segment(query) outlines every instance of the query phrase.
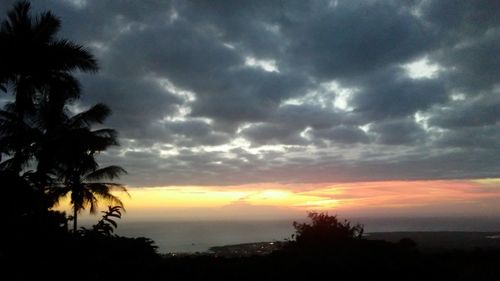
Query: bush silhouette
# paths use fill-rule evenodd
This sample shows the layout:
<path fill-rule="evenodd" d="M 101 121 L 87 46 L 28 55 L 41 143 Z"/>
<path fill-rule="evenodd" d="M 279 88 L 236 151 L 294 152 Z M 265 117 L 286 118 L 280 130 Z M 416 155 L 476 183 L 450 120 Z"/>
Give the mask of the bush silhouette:
<path fill-rule="evenodd" d="M 341 221 L 335 216 L 330 215 L 326 213 L 309 212 L 308 216 L 312 223 L 302 223 L 294 222 L 293 225 L 296 231 L 296 232 L 292 237 L 291 243 L 296 246 L 303 246 L 310 247 L 334 245 L 351 240 L 361 239 L 364 231 L 363 226 L 358 224 L 352 225 L 350 221 L 347 220 Z"/>

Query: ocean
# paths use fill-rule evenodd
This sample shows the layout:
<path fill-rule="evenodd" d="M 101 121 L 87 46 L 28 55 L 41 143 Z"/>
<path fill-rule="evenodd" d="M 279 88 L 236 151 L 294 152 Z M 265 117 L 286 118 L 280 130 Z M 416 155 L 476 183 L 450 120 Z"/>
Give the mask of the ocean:
<path fill-rule="evenodd" d="M 292 220 L 265 221 L 125 221 L 120 222 L 116 234 L 131 237 L 147 237 L 154 240 L 160 253 L 191 253 L 207 251 L 210 247 L 244 243 L 282 241 L 290 238 L 294 231 Z M 413 231 L 476 231 L 493 232 L 500 231 L 500 218 L 485 218 L 435 217 L 430 218 L 357 218 L 350 220 L 355 223 L 360 223 L 364 225 L 365 233 L 378 232 Z"/>

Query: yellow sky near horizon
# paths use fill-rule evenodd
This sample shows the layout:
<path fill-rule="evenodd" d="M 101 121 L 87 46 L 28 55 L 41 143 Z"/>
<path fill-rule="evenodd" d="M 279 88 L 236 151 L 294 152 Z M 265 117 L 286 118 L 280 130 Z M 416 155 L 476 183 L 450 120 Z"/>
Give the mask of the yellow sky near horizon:
<path fill-rule="evenodd" d="M 425 216 L 434 215 L 483 215 L 487 216 L 500 214 L 500 179 L 474 179 L 472 180 L 439 180 L 393 181 L 339 183 L 291 184 L 267 183 L 232 186 L 208 186 L 132 187 L 128 188 L 130 196 L 118 193 L 125 205 L 127 211 L 125 217 L 130 219 L 267 219 L 303 216 L 306 211 L 316 210 L 345 215 Z M 58 209 L 68 210 L 67 200 Z"/>

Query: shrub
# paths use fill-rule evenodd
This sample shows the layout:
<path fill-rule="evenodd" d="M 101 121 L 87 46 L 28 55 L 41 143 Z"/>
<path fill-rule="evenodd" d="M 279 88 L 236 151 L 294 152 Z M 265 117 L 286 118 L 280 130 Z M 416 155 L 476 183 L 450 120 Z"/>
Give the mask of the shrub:
<path fill-rule="evenodd" d="M 307 216 L 311 219 L 311 223 L 302 223 L 294 222 L 293 225 L 296 231 L 296 232 L 292 237 L 292 241 L 295 245 L 320 246 L 330 245 L 351 240 L 361 239 L 364 231 L 363 226 L 359 224 L 353 225 L 348 220 L 340 221 L 336 216 L 332 216 L 327 213 L 310 212 Z"/>

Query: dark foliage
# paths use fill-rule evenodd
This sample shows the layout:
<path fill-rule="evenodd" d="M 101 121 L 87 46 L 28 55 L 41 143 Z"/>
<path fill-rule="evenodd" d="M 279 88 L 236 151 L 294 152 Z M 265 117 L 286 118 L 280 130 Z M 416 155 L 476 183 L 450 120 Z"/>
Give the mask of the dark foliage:
<path fill-rule="evenodd" d="M 98 199 L 122 206 L 122 202 L 110 191 L 115 190 L 125 190 L 124 186 L 111 182 L 126 171 L 118 166 L 100 167 L 94 156 L 114 145 L 118 145 L 116 132 L 111 129 L 93 129 L 93 125 L 100 124 L 112 113 L 105 104 L 97 104 L 87 110 L 72 116 L 67 106 L 81 95 L 77 79 L 73 75 L 73 71 L 93 72 L 97 70 L 97 64 L 93 56 L 84 47 L 64 39 L 56 38 L 60 27 L 60 20 L 50 12 L 45 12 L 36 17 L 32 16 L 30 2 L 20 0 L 8 13 L 6 19 L 0 23 L 0 88 L 15 98 L 0 111 L 0 163 L 1 179 L 6 190 L 1 192 L 11 198 L 13 204 L 6 204 L 4 213 L 8 222 L 26 222 L 40 233 L 53 227 L 54 212 L 49 210 L 63 197 L 70 195 L 73 208 L 73 227 L 76 232 L 78 214 L 88 206 L 91 213 L 96 213 Z"/>
<path fill-rule="evenodd" d="M 90 229 L 82 228 L 83 232 L 89 234 L 91 233 L 96 235 L 107 236 L 112 236 L 114 231 L 118 226 L 115 219 L 120 219 L 122 215 L 121 210 L 124 208 L 120 206 L 108 206 L 108 211 L 102 211 L 103 215 L 101 219 Z"/>
<path fill-rule="evenodd" d="M 0 90 L 12 95 L 13 100 L 0 111 L 0 192 L 5 200 L 0 206 L 0 270 L 0 280 L 49 280 L 66 271 L 71 271 L 72 279 L 78 279 L 79 263 L 90 265 L 89 261 L 96 261 L 92 266 L 97 268 L 101 265 L 115 265 L 128 262 L 133 263 L 137 259 L 145 262 L 158 257 L 153 241 L 146 238 L 129 238 L 112 235 L 117 225 L 113 218 L 120 218 L 123 204 L 111 191 L 116 189 L 125 191 L 125 187 L 112 181 L 126 171 L 118 166 L 100 167 L 94 156 L 113 145 L 118 145 L 116 132 L 111 129 L 93 129 L 94 125 L 102 123 L 112 113 L 106 105 L 98 104 L 72 117 L 68 106 L 81 95 L 79 83 L 73 75 L 74 71 L 93 72 L 97 70 L 97 64 L 93 56 L 84 47 L 64 39 L 56 38 L 60 27 L 60 20 L 49 11 L 32 17 L 30 2 L 20 1 L 13 6 L 0 26 Z M 76 231 L 78 213 L 89 206 L 91 213 L 96 212 L 98 200 L 108 201 L 119 206 L 110 208 L 92 230 L 68 232 L 68 219 L 65 213 L 52 210 L 62 196 L 70 194 L 73 207 L 73 226 Z"/>
<path fill-rule="evenodd" d="M 363 238 L 363 226 L 358 224 L 353 225 L 347 220 L 341 221 L 335 216 L 328 215 L 328 213 L 309 212 L 308 217 L 311 221 L 311 223 L 302 223 L 294 222 L 293 225 L 296 231 L 291 240 L 288 244 L 288 248 L 307 250 L 314 250 L 327 249 L 333 247 L 340 247 L 347 243 L 351 244 Z"/>

